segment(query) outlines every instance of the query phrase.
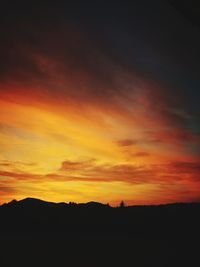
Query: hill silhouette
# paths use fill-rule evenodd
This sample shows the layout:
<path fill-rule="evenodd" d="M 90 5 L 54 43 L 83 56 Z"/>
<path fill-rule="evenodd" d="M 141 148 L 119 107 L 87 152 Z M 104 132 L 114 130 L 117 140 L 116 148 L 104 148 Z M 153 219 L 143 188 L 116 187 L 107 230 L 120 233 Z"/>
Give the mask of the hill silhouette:
<path fill-rule="evenodd" d="M 1 231 L 0 236 L 2 266 L 20 266 L 28 262 L 28 266 L 146 266 L 198 266 L 198 245 L 196 245 L 200 237 L 200 203 L 178 203 L 165 205 L 151 206 L 140 206 L 114 207 L 96 202 L 80 203 L 55 203 L 31 198 L 27 198 L 19 201 L 14 201 L 0 206 L 0 227 Z"/>

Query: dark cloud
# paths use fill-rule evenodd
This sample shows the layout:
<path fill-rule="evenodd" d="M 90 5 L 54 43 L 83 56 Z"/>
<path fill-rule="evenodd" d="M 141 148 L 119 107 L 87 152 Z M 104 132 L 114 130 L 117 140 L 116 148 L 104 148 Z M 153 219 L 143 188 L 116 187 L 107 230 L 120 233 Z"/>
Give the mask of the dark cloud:
<path fill-rule="evenodd" d="M 140 143 L 144 143 L 148 144 L 155 143 L 161 143 L 159 144 L 166 143 L 170 144 L 173 143 L 190 144 L 190 145 L 194 144 L 199 147 L 200 143 L 200 137 L 199 133 L 194 133 L 188 129 L 186 128 L 180 128 L 176 127 L 178 128 L 172 128 L 157 130 L 146 131 L 145 133 L 147 136 L 147 138 L 143 140 L 140 141 Z"/>
<path fill-rule="evenodd" d="M 68 161 L 70 160 L 62 162 L 60 170 L 63 171 L 84 170 L 86 169 L 94 166 L 95 160 L 91 159 L 92 160 L 84 161 Z"/>
<path fill-rule="evenodd" d="M 9 178 L 6 182 L 0 183 L 0 187 L 8 187 L 8 189 L 21 181 L 25 181 L 33 183 L 40 183 L 52 181 L 63 181 L 68 182 L 72 181 L 91 182 L 120 182 L 132 184 L 153 184 L 167 186 L 165 185 L 176 186 L 186 186 L 194 182 L 199 181 L 200 173 L 200 162 L 173 162 L 159 165 L 151 164 L 149 166 L 143 165 L 138 166 L 133 164 L 120 164 L 116 165 L 104 164 L 99 165 L 93 160 L 85 162 L 76 162 L 66 161 L 61 164 L 61 168 L 58 172 L 45 174 L 46 175 L 38 174 L 34 174 L 22 172 L 6 171 L 0 171 L 0 177 Z M 147 156 L 145 153 L 139 156 Z"/>
<path fill-rule="evenodd" d="M 150 153 L 146 152 L 141 152 L 143 151 L 131 154 L 133 157 L 146 157 L 150 156 Z"/>
<path fill-rule="evenodd" d="M 200 178 L 200 162 L 174 162 L 170 164 L 170 167 L 178 173 L 183 174 L 195 174 L 199 175 Z"/>
<path fill-rule="evenodd" d="M 31 181 L 37 181 L 37 182 L 41 181 L 40 179 L 44 176 L 40 175 L 34 174 L 22 172 L 20 171 L 16 172 L 10 171 L 0 171 L 0 176 L 4 177 L 8 177 L 13 178 L 18 181 L 26 180 L 30 182 Z M 6 182 L 7 184 L 7 181 Z"/>
<path fill-rule="evenodd" d="M 39 4 L 33 1 L 28 4 L 24 1 L 17 5 L 12 2 L 2 4 L 1 19 L 1 29 L 2 33 L 0 49 L 1 57 L 1 77 L 8 80 L 13 77 L 17 80 L 24 81 L 29 80 L 33 83 L 41 82 L 46 83 L 50 79 L 48 86 L 49 90 L 54 87 L 52 74 L 38 66 L 38 62 L 33 59 L 32 55 L 39 55 L 55 63 L 59 62 L 59 66 L 56 65 L 57 70 L 67 77 L 68 82 L 73 81 L 78 89 L 77 94 L 84 94 L 85 89 L 89 95 L 97 96 L 112 96 L 122 86 L 115 83 L 116 67 L 137 74 L 134 76 L 144 79 L 161 82 L 161 84 L 167 84 L 167 93 L 179 96 L 179 101 L 173 104 L 185 105 L 192 109 L 197 106 L 199 81 L 198 77 L 199 71 L 199 51 L 200 37 L 199 32 L 182 17 L 177 12 L 169 3 L 156 0 L 150 2 L 144 0 L 131 3 L 127 1 L 111 4 L 101 1 L 88 1 L 84 4 L 80 1 L 73 2 L 69 1 L 48 2 L 48 5 Z M 57 84 L 57 90 L 64 94 L 64 89 Z M 73 76 L 79 72 L 79 78 Z M 67 94 L 74 93 L 68 90 Z"/>
<path fill-rule="evenodd" d="M 1 159 L 0 164 L 1 169 L 11 169 L 17 171 L 21 172 L 20 171 L 20 169 L 25 166 L 36 166 L 36 163 L 32 162 L 28 162 L 14 161 L 6 160 L 2 160 Z"/>
<path fill-rule="evenodd" d="M 138 143 L 138 141 L 137 140 L 129 139 L 123 139 L 125 140 L 120 140 L 116 142 L 117 144 L 118 145 L 122 147 L 126 147 L 134 145 Z"/>
<path fill-rule="evenodd" d="M 157 165 L 141 166 L 137 166 L 133 164 L 110 165 L 106 165 L 94 166 L 88 170 L 83 170 L 84 177 L 89 181 L 106 181 L 104 182 L 119 181 L 124 182 L 132 184 L 143 184 L 147 183 L 158 184 L 171 184 L 176 183 L 182 181 L 191 182 L 197 180 L 200 174 L 199 165 L 198 163 L 173 162 L 173 163 Z"/>
<path fill-rule="evenodd" d="M 6 195 L 11 194 L 15 192 L 16 192 L 14 188 L 15 187 L 3 185 L 0 184 L 0 191 L 1 195 Z"/>
<path fill-rule="evenodd" d="M 174 162 L 157 165 L 155 164 L 150 164 L 149 166 L 143 165 L 138 166 L 133 164 L 124 164 L 112 165 L 108 164 L 100 165 L 96 164 L 94 160 L 85 162 L 67 162 L 65 168 L 63 168 L 63 162 L 61 168 L 62 174 L 48 174 L 47 176 L 55 179 L 55 175 L 59 180 L 59 178 L 72 180 L 91 181 L 91 182 L 102 181 L 106 182 L 119 181 L 134 184 L 152 183 L 159 184 L 166 184 L 184 180 L 185 178 L 189 181 L 195 181 L 200 174 L 200 166 L 199 162 Z M 150 155 L 145 152 L 139 152 L 132 155 L 135 157 L 146 157 Z M 77 173 L 78 170 L 82 175 L 80 178 L 79 175 L 72 175 Z M 68 171 L 72 171 L 72 173 L 67 177 Z M 190 175 L 188 178 L 188 174 Z"/>
<path fill-rule="evenodd" d="M 5 167 L 12 167 L 14 165 L 12 163 L 8 162 L 0 162 L 0 166 Z"/>

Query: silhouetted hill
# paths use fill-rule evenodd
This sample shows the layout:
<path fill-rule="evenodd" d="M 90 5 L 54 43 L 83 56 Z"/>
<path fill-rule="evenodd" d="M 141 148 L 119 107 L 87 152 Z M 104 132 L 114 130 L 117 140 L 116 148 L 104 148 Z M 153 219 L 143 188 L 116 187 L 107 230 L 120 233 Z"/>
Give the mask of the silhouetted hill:
<path fill-rule="evenodd" d="M 55 206 L 56 204 L 57 203 L 49 202 L 42 200 L 34 198 L 27 198 L 17 201 L 18 200 L 13 200 L 10 202 L 6 204 L 3 204 L 3 206 L 4 208 L 8 206 L 10 207 L 14 207 L 21 206 L 29 208 L 36 207 L 40 207 Z"/>
<path fill-rule="evenodd" d="M 16 200 L 9 201 L 11 202 L 6 203 L 1 206 L 0 207 L 15 206 L 15 207 L 18 206 L 35 207 L 45 207 L 52 206 L 50 207 L 61 206 L 61 205 L 64 206 L 70 205 L 77 206 L 82 207 L 80 206 L 89 207 L 106 207 L 109 205 L 105 204 L 107 205 L 97 202 L 91 201 L 87 203 L 76 203 L 72 202 L 68 203 L 62 202 L 58 203 L 45 201 L 40 199 L 34 198 L 26 198 L 18 201 Z"/>
<path fill-rule="evenodd" d="M 198 226 L 198 222 L 200 226 L 200 203 L 180 203 L 152 206 L 136 206 L 120 207 L 114 208 L 107 205 L 96 202 L 80 203 L 81 204 L 69 203 L 54 203 L 32 198 L 27 198 L 19 201 L 11 201 L 10 203 L 0 206 L 0 212 L 1 220 L 0 225 L 4 225 L 6 236 L 10 233 L 21 233 L 29 231 L 36 232 L 40 230 L 44 233 L 48 233 L 49 231 L 67 233 L 68 235 L 85 236 L 99 235 L 114 236 L 124 236 L 129 237 L 134 234 L 135 235 L 140 234 L 141 232 L 147 235 L 156 234 L 161 231 L 163 235 L 176 231 L 176 234 L 181 233 L 186 227 L 190 227 L 190 232 Z M 9 229 L 10 222 L 13 226 Z M 8 231 L 6 234 L 6 228 Z"/>
<path fill-rule="evenodd" d="M 0 206 L 0 234 L 1 254 L 3 251 L 4 261 L 9 263 L 0 266 L 22 266 L 15 264 L 17 256 L 22 253 L 29 266 L 83 266 L 82 262 L 84 261 L 85 265 L 94 267 L 99 266 L 157 266 L 161 267 L 166 266 L 198 266 L 199 256 L 199 252 L 197 243 L 200 239 L 200 203 L 180 203 L 152 206 L 135 206 L 115 208 L 96 202 L 91 202 L 78 204 L 74 203 L 56 203 L 43 201 L 38 199 L 27 198 L 19 201 L 13 201 L 7 204 Z M 35 262 L 33 255 L 37 255 L 39 262 Z M 10 257 L 11 252 L 16 257 Z M 65 265 L 61 264 L 64 260 Z"/>
<path fill-rule="evenodd" d="M 107 204 L 105 204 L 98 202 L 92 201 L 85 203 L 79 203 L 71 202 L 67 203 L 65 202 L 61 202 L 55 203 L 57 202 L 51 202 L 35 198 L 33 198 L 27 197 L 27 198 L 17 201 L 18 200 L 13 200 L 7 203 L 0 205 L 0 209 L 1 207 L 16 206 L 31 206 L 38 207 L 43 206 L 47 207 L 48 206 L 57 206 L 64 205 L 62 206 L 85 207 L 97 207 L 95 208 L 102 207 L 111 207 Z M 177 208 L 178 207 L 187 207 L 191 208 L 196 206 L 196 207 L 200 206 L 200 203 L 196 202 L 179 202 L 175 203 L 171 203 L 154 205 L 139 205 L 127 206 L 125 207 L 129 209 L 132 208 L 138 208 L 142 209 L 147 208 L 160 208 L 160 207 L 164 208 L 171 207 Z M 120 208 L 118 207 L 112 207 L 113 208 Z"/>

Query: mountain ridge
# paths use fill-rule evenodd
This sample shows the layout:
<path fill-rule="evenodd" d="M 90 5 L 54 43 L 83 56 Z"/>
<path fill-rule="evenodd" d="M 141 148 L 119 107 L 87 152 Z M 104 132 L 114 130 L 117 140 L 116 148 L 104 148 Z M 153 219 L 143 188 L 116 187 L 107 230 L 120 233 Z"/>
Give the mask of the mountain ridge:
<path fill-rule="evenodd" d="M 27 205 L 43 205 L 62 206 L 60 205 L 67 206 L 75 206 L 79 207 L 83 206 L 104 207 L 117 208 L 121 206 L 111 206 L 108 204 L 100 203 L 102 202 L 91 201 L 83 203 L 69 202 L 57 202 L 47 201 L 42 199 L 29 197 L 26 197 L 26 198 L 18 200 L 16 200 L 14 199 L 9 202 L 5 203 L 3 203 L 0 207 L 13 206 L 24 204 Z M 172 202 L 174 203 L 155 204 L 132 205 L 128 205 L 124 207 L 130 208 L 138 207 L 158 207 L 177 206 L 200 206 L 200 202 Z"/>

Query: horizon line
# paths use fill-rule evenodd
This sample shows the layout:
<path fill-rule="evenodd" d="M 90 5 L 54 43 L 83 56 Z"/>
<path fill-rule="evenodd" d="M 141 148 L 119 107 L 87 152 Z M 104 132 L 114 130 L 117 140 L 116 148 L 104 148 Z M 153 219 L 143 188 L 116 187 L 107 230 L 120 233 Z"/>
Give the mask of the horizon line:
<path fill-rule="evenodd" d="M 76 202 L 72 201 L 66 202 L 60 201 L 62 202 L 55 202 L 42 199 L 38 198 L 30 197 L 25 197 L 25 198 L 17 200 L 18 199 L 12 199 L 11 201 L 0 204 L 0 207 L 16 202 L 19 202 L 27 200 L 40 200 L 38 201 L 54 204 L 58 204 L 75 205 L 79 205 L 84 204 L 95 203 L 115 208 L 121 207 L 121 203 L 123 207 L 141 207 L 156 206 L 154 207 L 161 206 L 173 205 L 190 204 L 200 204 L 200 201 L 182 202 L 170 202 L 155 204 L 140 204 L 126 205 L 126 201 L 123 200 L 119 202 L 119 204 L 115 206 L 111 205 L 107 202 L 108 203 L 104 203 L 92 200 L 87 202 Z"/>

